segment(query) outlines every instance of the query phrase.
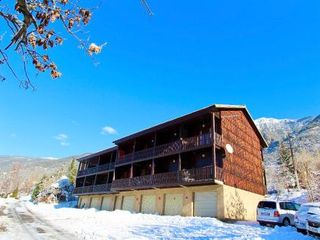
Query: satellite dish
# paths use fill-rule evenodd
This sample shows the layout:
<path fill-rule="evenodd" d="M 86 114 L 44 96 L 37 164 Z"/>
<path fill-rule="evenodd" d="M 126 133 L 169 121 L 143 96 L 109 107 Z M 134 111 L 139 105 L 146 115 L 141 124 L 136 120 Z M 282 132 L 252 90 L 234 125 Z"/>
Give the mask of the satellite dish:
<path fill-rule="evenodd" d="M 233 154 L 234 153 L 234 149 L 233 148 L 230 144 L 226 144 L 226 149 L 228 153 Z"/>

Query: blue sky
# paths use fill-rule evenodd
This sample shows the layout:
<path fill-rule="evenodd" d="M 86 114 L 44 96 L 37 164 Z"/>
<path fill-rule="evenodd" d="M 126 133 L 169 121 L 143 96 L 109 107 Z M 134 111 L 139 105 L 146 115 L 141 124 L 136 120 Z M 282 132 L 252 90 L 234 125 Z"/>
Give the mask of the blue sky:
<path fill-rule="evenodd" d="M 296 118 L 320 114 L 320 30 L 320 2 L 287 0 L 279 1 L 219 1 L 205 0 L 200 2 L 188 1 L 149 0 L 154 16 L 148 16 L 139 1 L 122 1 L 110 0 L 103 1 L 100 8 L 94 12 L 92 21 L 88 27 L 92 41 L 98 44 L 108 42 L 101 55 L 96 57 L 97 65 L 77 47 L 77 43 L 69 37 L 62 47 L 50 53 L 63 73 L 62 79 L 52 80 L 45 74 L 33 78 L 37 91 L 26 91 L 19 88 L 17 82 L 10 77 L 4 82 L 0 83 L 0 155 L 54 156 L 60 157 L 100 150 L 112 145 L 112 141 L 126 135 L 164 121 L 215 103 L 246 104 L 254 117 Z M 110 126 L 117 131 L 102 131 L 102 127 Z"/>

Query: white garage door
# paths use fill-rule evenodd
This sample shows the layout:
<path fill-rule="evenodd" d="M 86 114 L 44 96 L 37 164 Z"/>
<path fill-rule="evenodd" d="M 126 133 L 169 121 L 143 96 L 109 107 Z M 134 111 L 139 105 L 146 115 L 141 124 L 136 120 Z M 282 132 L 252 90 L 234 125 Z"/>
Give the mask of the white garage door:
<path fill-rule="evenodd" d="M 113 209 L 113 204 L 112 197 L 103 197 L 103 201 L 102 203 L 101 210 L 103 210 L 112 211 Z"/>
<path fill-rule="evenodd" d="M 115 201 L 115 209 L 117 210 L 121 210 L 122 200 L 122 196 L 116 196 Z"/>
<path fill-rule="evenodd" d="M 89 207 L 94 208 L 96 208 L 94 209 L 100 210 L 101 202 L 101 197 L 93 197 L 91 201 L 91 206 Z"/>
<path fill-rule="evenodd" d="M 180 215 L 182 214 L 183 202 L 183 194 L 166 194 L 165 197 L 165 212 L 164 210 L 165 215 Z"/>
<path fill-rule="evenodd" d="M 80 209 L 81 208 L 89 208 L 90 206 L 89 207 L 90 203 L 90 197 L 81 197 Z"/>
<path fill-rule="evenodd" d="M 122 210 L 126 210 L 131 212 L 135 212 L 135 197 L 133 196 L 124 196 L 122 206 Z"/>
<path fill-rule="evenodd" d="M 217 196 L 216 192 L 195 192 L 194 205 L 194 216 L 211 217 L 216 217 L 217 215 Z"/>
<path fill-rule="evenodd" d="M 154 195 L 143 195 L 142 198 L 141 212 L 143 213 L 154 214 L 156 213 L 156 208 L 155 210 L 156 204 L 156 196 Z"/>

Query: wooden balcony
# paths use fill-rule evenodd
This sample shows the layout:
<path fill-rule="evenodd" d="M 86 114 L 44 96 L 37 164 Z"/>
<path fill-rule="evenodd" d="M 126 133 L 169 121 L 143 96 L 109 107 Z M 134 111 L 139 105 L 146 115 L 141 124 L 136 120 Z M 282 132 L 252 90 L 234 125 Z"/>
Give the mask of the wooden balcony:
<path fill-rule="evenodd" d="M 75 188 L 73 192 L 74 195 L 78 195 L 93 194 L 100 194 L 110 192 L 111 188 L 111 184 L 109 183 L 110 184 L 105 184 L 95 185 L 79 187 Z"/>
<path fill-rule="evenodd" d="M 162 173 L 151 175 L 142 176 L 131 178 L 121 179 L 117 179 L 112 182 L 111 189 L 115 191 L 128 190 L 143 189 L 163 187 L 186 186 L 193 185 L 197 185 L 214 183 L 214 177 L 213 166 L 207 166 L 207 167 L 192 169 L 185 170 L 174 172 Z"/>
<path fill-rule="evenodd" d="M 210 146 L 212 145 L 212 137 L 210 133 L 205 134 L 191 137 L 165 144 L 132 153 L 121 156 L 116 160 L 116 165 L 119 165 L 134 161 L 162 157 L 174 154 L 176 153 L 188 151 Z M 216 143 L 221 144 L 221 135 L 216 133 Z"/>
<path fill-rule="evenodd" d="M 114 169 L 115 163 L 110 163 L 108 164 L 98 165 L 94 167 L 85 169 L 85 170 L 78 171 L 77 177 L 83 176 L 86 175 L 94 174 L 96 173 L 105 171 Z"/>

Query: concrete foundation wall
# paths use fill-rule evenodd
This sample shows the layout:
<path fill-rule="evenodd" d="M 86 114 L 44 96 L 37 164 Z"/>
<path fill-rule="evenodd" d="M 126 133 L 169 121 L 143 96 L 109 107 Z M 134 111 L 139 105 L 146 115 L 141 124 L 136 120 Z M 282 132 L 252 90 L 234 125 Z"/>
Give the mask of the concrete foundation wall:
<path fill-rule="evenodd" d="M 264 196 L 247 191 L 232 187 L 225 185 L 223 187 L 224 209 L 225 218 L 233 219 L 246 220 L 256 220 L 256 208 L 259 202 L 264 199 Z"/>
<path fill-rule="evenodd" d="M 217 198 L 217 218 L 222 219 L 228 218 L 231 219 L 254 220 L 256 219 L 256 207 L 259 201 L 263 199 L 264 196 L 253 193 L 225 185 L 210 185 L 204 186 L 187 187 L 145 190 L 120 192 L 116 194 L 98 195 L 91 195 L 80 197 L 80 199 L 85 198 L 88 203 L 88 198 L 94 199 L 98 197 L 102 200 L 103 196 L 108 196 L 112 198 L 114 210 L 123 208 L 123 198 L 126 196 L 133 196 L 135 201 L 134 206 L 134 212 L 141 212 L 142 199 L 143 195 L 154 195 L 156 199 L 156 203 L 155 210 L 156 214 L 163 215 L 165 207 L 165 194 L 182 194 L 183 198 L 183 205 L 181 215 L 184 216 L 194 216 L 194 196 L 195 192 L 207 192 L 212 191 L 216 192 Z"/>

